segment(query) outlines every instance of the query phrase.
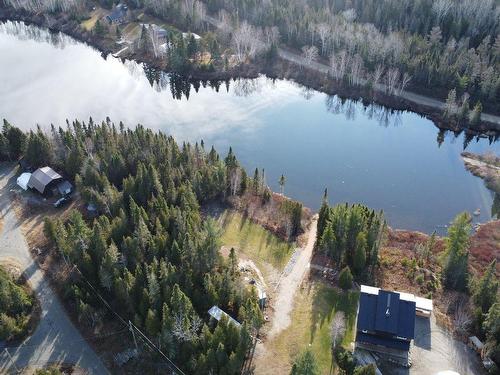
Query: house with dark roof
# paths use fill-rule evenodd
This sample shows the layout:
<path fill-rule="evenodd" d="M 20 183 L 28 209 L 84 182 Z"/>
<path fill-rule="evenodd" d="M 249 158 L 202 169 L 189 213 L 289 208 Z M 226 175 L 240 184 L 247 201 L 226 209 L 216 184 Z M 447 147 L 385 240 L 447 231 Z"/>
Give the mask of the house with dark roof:
<path fill-rule="evenodd" d="M 415 296 L 411 294 L 383 290 L 378 288 L 362 285 L 361 289 L 357 320 L 356 335 L 356 347 L 362 349 L 382 354 L 399 363 L 405 366 L 409 366 L 410 362 L 409 354 L 410 346 L 415 334 L 416 305 Z"/>
<path fill-rule="evenodd" d="M 124 4 L 120 3 L 114 8 L 110 14 L 106 16 L 106 20 L 111 24 L 120 24 L 124 22 L 126 18 L 128 7 Z"/>

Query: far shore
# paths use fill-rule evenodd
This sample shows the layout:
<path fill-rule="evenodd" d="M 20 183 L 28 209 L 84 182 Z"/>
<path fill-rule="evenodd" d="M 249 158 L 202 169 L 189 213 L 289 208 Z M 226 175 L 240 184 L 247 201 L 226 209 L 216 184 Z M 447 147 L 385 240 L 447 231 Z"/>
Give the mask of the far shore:
<path fill-rule="evenodd" d="M 233 67 L 226 70 L 204 71 L 197 69 L 192 69 L 183 75 L 194 80 L 225 80 L 245 78 L 250 79 L 256 78 L 260 75 L 264 75 L 272 79 L 279 79 L 290 80 L 307 87 L 331 95 L 336 95 L 343 99 L 360 100 L 366 105 L 373 103 L 387 107 L 395 111 L 410 111 L 432 120 L 439 129 L 457 132 L 465 131 L 469 134 L 493 137 L 500 133 L 500 124 L 483 120 L 480 125 L 474 128 L 469 127 L 462 124 L 453 124 L 443 118 L 442 110 L 437 108 L 400 97 L 388 95 L 365 86 L 361 87 L 347 86 L 312 68 L 304 68 L 281 57 L 271 60 L 261 57 L 251 62 Z M 0 6 L 0 22 L 18 21 L 49 29 L 53 32 L 61 32 L 100 51 L 104 57 L 122 50 L 123 46 L 118 45 L 115 40 L 111 41 L 105 38 L 96 36 L 89 32 L 85 32 L 76 21 L 68 19 L 63 13 L 59 18 L 10 9 Z M 119 55 L 121 60 L 132 60 L 140 63 L 144 63 L 151 67 L 169 73 L 173 73 L 164 62 L 154 58 L 125 51 Z"/>

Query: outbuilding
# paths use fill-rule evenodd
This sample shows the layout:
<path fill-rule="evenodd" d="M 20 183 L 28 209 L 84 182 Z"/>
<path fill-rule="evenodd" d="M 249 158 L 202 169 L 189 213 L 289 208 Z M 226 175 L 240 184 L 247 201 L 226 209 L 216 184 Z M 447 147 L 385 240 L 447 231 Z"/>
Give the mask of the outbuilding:
<path fill-rule="evenodd" d="M 215 305 L 209 309 L 208 314 L 214 319 L 218 321 L 220 321 L 221 320 L 223 316 L 231 323 L 235 325 L 237 328 L 241 327 L 241 323 L 240 323 L 233 318 L 228 314 L 218 307 L 218 306 Z"/>
<path fill-rule="evenodd" d="M 47 166 L 45 167 L 39 168 L 35 171 L 32 174 L 27 185 L 31 189 L 37 190 L 41 195 L 47 195 L 54 192 L 51 190 L 56 187 L 57 183 L 61 182 L 62 176 L 60 175 L 51 168 Z"/>
<path fill-rule="evenodd" d="M 22 189 L 26 191 L 28 188 L 28 184 L 32 174 L 27 172 L 23 173 L 18 177 L 16 181 L 18 186 L 22 188 Z"/>

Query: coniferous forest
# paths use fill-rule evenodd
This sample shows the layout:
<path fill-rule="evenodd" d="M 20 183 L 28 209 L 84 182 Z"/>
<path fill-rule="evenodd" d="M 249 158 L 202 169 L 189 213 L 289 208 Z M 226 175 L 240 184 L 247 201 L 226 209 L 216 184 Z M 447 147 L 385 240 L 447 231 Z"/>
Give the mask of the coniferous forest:
<path fill-rule="evenodd" d="M 97 125 L 91 120 L 86 124 L 76 120 L 65 129 L 53 127 L 50 135 L 39 129 L 26 134 L 15 132 L 19 138 L 3 136 L 3 156 L 18 155 L 17 143 L 21 144 L 25 159 L 35 167 L 48 164 L 59 166 L 67 176 L 73 178 L 84 202 L 93 204 L 99 213 L 96 219 L 85 219 L 79 211 L 73 210 L 68 221 L 46 219 L 45 232 L 63 259 L 76 266 L 80 272 L 73 282 L 65 286 L 64 294 L 76 307 L 80 323 L 92 327 L 111 317 L 95 294 L 86 285 L 92 284 L 120 315 L 138 327 L 187 373 L 205 374 L 209 373 L 228 374 L 239 373 L 251 343 L 251 337 L 264 321 L 254 293 L 242 286 L 234 252 L 225 260 L 220 254 L 220 228 L 214 219 L 201 217 L 200 203 L 214 200 L 219 201 L 232 194 L 243 194 L 250 181 L 234 178 L 242 171 L 232 151 L 223 160 L 213 148 L 206 152 L 203 144 L 177 144 L 173 138 L 138 126 L 133 130 L 117 127 L 109 121 Z M 214 305 L 218 306 L 240 322 L 241 327 L 223 318 L 217 325 L 209 322 L 208 310 Z M 15 128 L 6 122 L 3 135 Z"/>

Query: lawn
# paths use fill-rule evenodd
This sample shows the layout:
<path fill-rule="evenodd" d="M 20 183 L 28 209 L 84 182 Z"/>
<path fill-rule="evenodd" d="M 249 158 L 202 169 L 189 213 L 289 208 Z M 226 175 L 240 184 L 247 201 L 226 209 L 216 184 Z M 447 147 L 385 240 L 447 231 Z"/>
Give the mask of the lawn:
<path fill-rule="evenodd" d="M 84 29 L 88 31 L 92 30 L 96 23 L 98 19 L 99 20 L 104 17 L 104 16 L 107 12 L 104 9 L 100 8 L 99 7 L 90 14 L 90 18 L 89 18 L 81 23 L 81 25 Z M 100 22 L 104 22 L 106 21 L 102 21 Z"/>
<path fill-rule="evenodd" d="M 293 252 L 294 248 L 294 244 L 282 240 L 261 226 L 252 222 L 251 220 L 234 211 L 226 210 L 219 219 L 223 229 L 222 241 L 223 245 L 234 248 L 245 256 L 249 258 L 257 264 L 264 262 L 269 264 L 279 271 L 283 269 Z"/>
<path fill-rule="evenodd" d="M 266 355 L 260 358 L 256 358 L 256 366 L 257 372 L 262 369 L 263 373 L 288 373 L 292 362 L 297 355 L 304 350 L 311 349 L 315 356 L 320 369 L 320 374 L 328 374 L 333 373 L 334 366 L 332 362 L 330 328 L 333 317 L 338 310 L 345 313 L 347 330 L 342 345 L 349 349 L 354 339 L 354 331 L 359 293 L 355 292 L 345 294 L 334 288 L 321 282 L 309 282 L 296 295 L 294 309 L 292 313 L 292 321 L 289 327 L 272 340 L 265 343 Z"/>

